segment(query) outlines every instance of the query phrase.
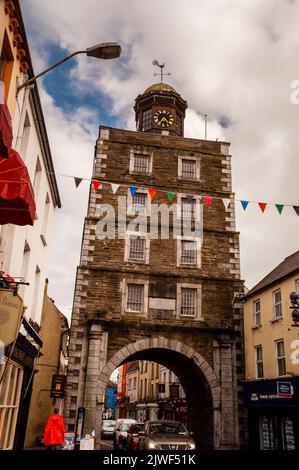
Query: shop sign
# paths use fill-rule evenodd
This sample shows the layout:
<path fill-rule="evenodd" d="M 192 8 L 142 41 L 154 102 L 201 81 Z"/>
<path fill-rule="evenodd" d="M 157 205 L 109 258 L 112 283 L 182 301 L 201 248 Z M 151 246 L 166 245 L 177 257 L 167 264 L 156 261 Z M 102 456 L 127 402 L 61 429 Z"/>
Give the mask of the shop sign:
<path fill-rule="evenodd" d="M 293 393 L 292 392 L 292 384 L 289 382 L 277 382 L 277 391 L 278 397 L 285 398 L 292 398 Z"/>
<path fill-rule="evenodd" d="M 179 398 L 179 384 L 170 384 L 169 387 L 169 394 L 170 398 Z"/>
<path fill-rule="evenodd" d="M 0 289 L 0 340 L 6 347 L 10 344 L 15 340 L 18 335 L 19 331 L 23 304 L 22 299 L 18 295 L 14 295 L 13 291 L 6 289 Z"/>
<path fill-rule="evenodd" d="M 294 392 L 295 383 L 291 382 L 285 382 L 273 380 L 269 381 L 252 382 L 247 382 L 244 386 L 244 398 L 245 406 L 292 406 L 296 406 L 296 402 L 297 398 Z"/>
<path fill-rule="evenodd" d="M 64 375 L 53 375 L 52 377 L 52 381 L 51 392 L 50 396 L 54 398 L 64 398 L 64 392 L 66 376 Z"/>

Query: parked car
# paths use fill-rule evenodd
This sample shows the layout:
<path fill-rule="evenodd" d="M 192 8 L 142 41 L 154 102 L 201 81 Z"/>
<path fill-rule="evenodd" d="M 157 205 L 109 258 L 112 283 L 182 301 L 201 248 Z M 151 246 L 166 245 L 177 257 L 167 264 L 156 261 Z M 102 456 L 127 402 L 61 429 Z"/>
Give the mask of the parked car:
<path fill-rule="evenodd" d="M 135 423 L 137 421 L 133 419 L 129 419 L 121 418 L 123 419 L 118 419 L 115 424 L 113 435 L 114 447 L 114 449 L 126 448 L 127 442 L 127 431 L 131 424 Z"/>
<path fill-rule="evenodd" d="M 195 443 L 191 435 L 186 428 L 183 423 L 176 421 L 170 421 L 163 420 L 159 421 L 147 421 L 144 427 L 144 431 L 139 432 L 139 449 L 144 450 L 153 450 L 157 449 L 162 450 L 191 450 L 195 449 Z"/>
<path fill-rule="evenodd" d="M 104 420 L 102 421 L 101 438 L 103 439 L 108 438 L 112 439 L 113 437 L 113 433 L 115 424 L 115 420 Z"/>
<path fill-rule="evenodd" d="M 127 448 L 130 450 L 138 450 L 139 446 L 139 432 L 140 432 L 144 430 L 144 423 L 140 423 L 136 422 L 137 423 L 132 424 L 127 431 Z"/>

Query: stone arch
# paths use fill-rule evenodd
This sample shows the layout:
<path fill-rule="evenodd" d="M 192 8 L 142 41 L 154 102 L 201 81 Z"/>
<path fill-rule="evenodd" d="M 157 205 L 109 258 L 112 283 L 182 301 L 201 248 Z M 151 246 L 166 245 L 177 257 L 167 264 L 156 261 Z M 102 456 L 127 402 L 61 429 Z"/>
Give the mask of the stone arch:
<path fill-rule="evenodd" d="M 131 357 L 139 353 L 150 350 L 164 349 L 181 355 L 193 361 L 194 365 L 198 367 L 208 386 L 210 392 L 212 404 L 214 432 L 213 433 L 213 440 L 214 448 L 218 448 L 220 443 L 220 434 L 219 429 L 221 426 L 221 414 L 220 410 L 221 394 L 221 389 L 219 381 L 213 369 L 205 358 L 191 347 L 177 340 L 173 340 L 162 336 L 157 336 L 138 340 L 125 346 L 112 356 L 103 368 L 98 377 L 97 389 L 99 394 L 100 399 L 97 407 L 96 420 L 96 428 L 99 428 L 101 420 L 103 398 L 105 393 L 105 388 L 110 376 L 115 369 L 124 363 L 130 360 Z"/>

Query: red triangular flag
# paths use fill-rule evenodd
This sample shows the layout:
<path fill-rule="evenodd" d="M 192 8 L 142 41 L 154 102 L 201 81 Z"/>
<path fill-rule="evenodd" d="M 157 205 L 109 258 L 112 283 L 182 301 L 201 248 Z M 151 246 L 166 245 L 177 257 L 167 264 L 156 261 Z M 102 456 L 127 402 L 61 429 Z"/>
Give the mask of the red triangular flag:
<path fill-rule="evenodd" d="M 212 201 L 212 197 L 210 196 L 205 196 L 204 199 L 204 203 L 208 205 L 209 206 L 211 205 Z"/>
<path fill-rule="evenodd" d="M 149 189 L 148 191 L 151 198 L 152 201 L 155 196 L 157 191 L 154 189 Z"/>
<path fill-rule="evenodd" d="M 259 202 L 258 204 L 262 212 L 263 214 L 267 205 L 267 203 Z"/>
<path fill-rule="evenodd" d="M 103 183 L 99 181 L 95 180 L 92 181 L 92 182 L 94 190 L 97 191 L 97 190 Z"/>

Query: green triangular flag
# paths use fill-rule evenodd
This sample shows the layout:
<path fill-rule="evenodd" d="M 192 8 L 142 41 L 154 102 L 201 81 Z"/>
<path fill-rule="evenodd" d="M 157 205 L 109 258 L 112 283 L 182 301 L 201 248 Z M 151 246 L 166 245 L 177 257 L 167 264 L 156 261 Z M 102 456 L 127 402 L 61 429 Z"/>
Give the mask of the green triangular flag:
<path fill-rule="evenodd" d="M 168 192 L 168 199 L 171 203 L 172 202 L 175 196 L 175 193 L 173 192 Z"/>
<path fill-rule="evenodd" d="M 283 204 L 276 204 L 276 207 L 280 215 L 282 213 L 284 206 Z"/>

